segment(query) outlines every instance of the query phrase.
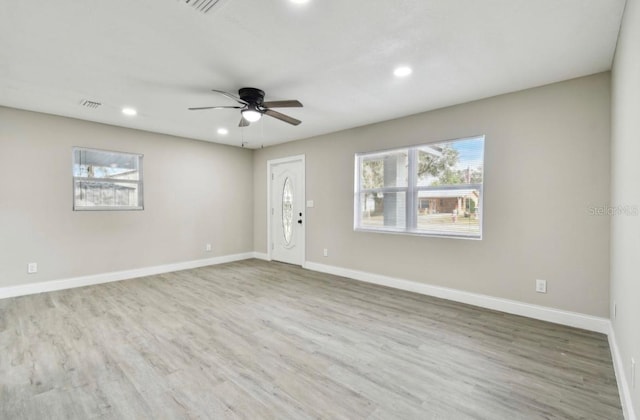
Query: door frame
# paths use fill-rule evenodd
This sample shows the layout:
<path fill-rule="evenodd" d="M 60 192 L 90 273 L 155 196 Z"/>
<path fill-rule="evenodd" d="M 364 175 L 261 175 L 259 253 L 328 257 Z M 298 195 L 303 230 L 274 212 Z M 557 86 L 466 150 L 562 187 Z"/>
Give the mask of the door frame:
<path fill-rule="evenodd" d="M 308 219 L 307 217 L 306 198 L 306 168 L 305 155 L 303 154 L 280 158 L 267 160 L 267 235 L 267 257 L 270 262 L 272 259 L 272 216 L 271 212 L 272 204 L 272 181 L 271 176 L 273 167 L 285 163 L 300 161 L 302 164 L 301 185 L 302 183 L 302 211 L 304 215 L 302 219 L 303 220 L 301 237 L 302 257 L 302 267 L 306 262 L 306 227 Z"/>

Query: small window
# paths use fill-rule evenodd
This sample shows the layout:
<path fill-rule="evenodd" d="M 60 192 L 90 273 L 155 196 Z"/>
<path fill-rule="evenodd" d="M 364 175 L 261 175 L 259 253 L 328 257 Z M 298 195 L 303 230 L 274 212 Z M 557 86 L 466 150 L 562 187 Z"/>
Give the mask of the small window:
<path fill-rule="evenodd" d="M 143 210 L 142 155 L 136 154 L 81 148 L 75 147 L 73 151 L 73 210 Z"/>
<path fill-rule="evenodd" d="M 386 151 L 356 154 L 355 162 L 356 168 L 354 226 L 355 230 L 404 233 L 433 236 L 459 237 L 478 239 L 482 238 L 482 213 L 484 136 L 421 145 Z"/>

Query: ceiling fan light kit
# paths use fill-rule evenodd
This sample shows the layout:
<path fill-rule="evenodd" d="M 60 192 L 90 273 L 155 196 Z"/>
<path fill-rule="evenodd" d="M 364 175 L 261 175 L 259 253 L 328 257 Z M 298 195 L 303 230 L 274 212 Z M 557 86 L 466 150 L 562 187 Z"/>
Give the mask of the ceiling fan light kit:
<path fill-rule="evenodd" d="M 187 108 L 191 110 L 226 109 L 241 109 L 241 114 L 240 127 L 245 127 L 250 125 L 250 123 L 259 121 L 263 114 L 267 115 L 293 125 L 299 125 L 302 121 L 273 110 L 272 108 L 283 108 L 304 107 L 298 100 L 264 101 L 265 92 L 256 88 L 247 87 L 239 89 L 237 96 L 227 92 L 213 89 L 212 91 L 223 95 L 235 101 L 242 106 L 215 106 Z"/>
<path fill-rule="evenodd" d="M 258 111 L 259 110 L 249 108 L 240 112 L 242 113 L 242 117 L 249 122 L 256 122 L 261 119 L 262 114 Z"/>

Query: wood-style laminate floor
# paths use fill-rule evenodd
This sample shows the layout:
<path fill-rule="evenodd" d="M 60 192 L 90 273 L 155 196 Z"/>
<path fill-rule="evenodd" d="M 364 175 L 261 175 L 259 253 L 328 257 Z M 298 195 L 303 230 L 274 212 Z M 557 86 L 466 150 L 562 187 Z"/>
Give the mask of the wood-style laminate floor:
<path fill-rule="evenodd" d="M 362 419 L 622 419 L 622 414 L 607 338 L 603 335 L 309 271 L 282 264 L 251 260 L 126 281 L 30 296 L 0 300 L 0 419 L 156 419 L 209 418 L 284 419 L 329 418 Z"/>

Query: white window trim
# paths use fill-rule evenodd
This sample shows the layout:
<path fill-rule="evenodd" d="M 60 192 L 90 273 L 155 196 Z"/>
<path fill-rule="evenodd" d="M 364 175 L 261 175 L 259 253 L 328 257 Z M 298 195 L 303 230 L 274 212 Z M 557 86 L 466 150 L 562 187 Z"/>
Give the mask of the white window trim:
<path fill-rule="evenodd" d="M 72 207 L 73 211 L 139 211 L 144 210 L 143 168 L 143 154 L 116 151 L 83 147 L 72 147 Z M 112 153 L 131 156 L 135 156 L 138 160 L 138 166 L 139 180 L 130 180 L 124 179 L 112 180 L 105 178 L 75 177 L 73 173 L 75 163 L 75 152 L 79 150 L 86 151 Z M 126 183 L 138 186 L 139 206 L 76 206 L 75 191 L 77 181 L 111 184 L 116 183 Z"/>
<path fill-rule="evenodd" d="M 354 232 L 365 232 L 395 234 L 416 236 L 471 240 L 482 240 L 484 232 L 484 176 L 483 183 L 479 185 L 480 193 L 480 202 L 478 209 L 480 216 L 479 224 L 480 228 L 479 235 L 444 233 L 417 228 L 417 195 L 419 191 L 442 189 L 442 187 L 422 186 L 417 185 L 417 173 L 415 169 L 417 161 L 417 152 L 419 148 L 435 144 L 450 143 L 481 138 L 486 141 L 485 135 L 477 135 L 468 137 L 427 143 L 369 152 L 360 152 L 355 154 L 354 169 Z M 378 155 L 385 155 L 391 152 L 408 150 L 408 185 L 404 187 L 385 187 L 361 190 L 361 180 L 360 173 L 363 157 L 370 157 Z M 369 193 L 384 192 L 405 192 L 406 206 L 406 227 L 402 228 L 385 226 L 379 227 L 373 227 L 361 226 L 362 217 L 361 210 L 361 194 L 365 192 Z M 479 184 L 467 184 L 477 186 Z"/>

